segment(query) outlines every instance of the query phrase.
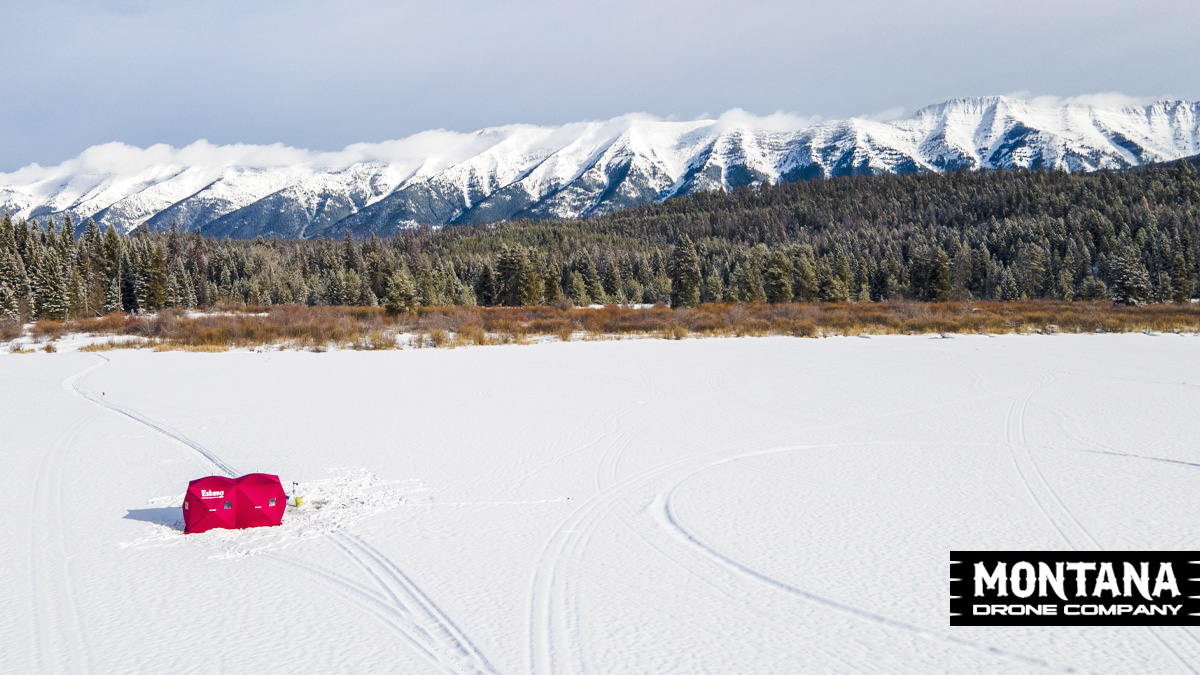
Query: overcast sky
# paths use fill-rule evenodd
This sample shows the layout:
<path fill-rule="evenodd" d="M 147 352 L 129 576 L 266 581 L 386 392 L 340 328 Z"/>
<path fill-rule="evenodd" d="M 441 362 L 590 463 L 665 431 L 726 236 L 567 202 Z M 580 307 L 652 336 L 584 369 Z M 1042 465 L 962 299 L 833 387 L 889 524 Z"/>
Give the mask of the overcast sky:
<path fill-rule="evenodd" d="M 55 164 L 92 145 L 116 140 L 144 147 L 159 142 L 180 146 L 201 138 L 217 143 L 281 143 L 318 150 L 337 150 L 353 142 L 395 139 L 431 127 L 466 131 L 515 122 L 554 124 L 637 112 L 691 119 L 739 107 L 759 115 L 780 111 L 826 119 L 906 112 L 950 97 L 1018 93 L 1065 96 L 1118 91 L 1136 97 L 1200 98 L 1200 71 L 1195 31 L 1200 25 L 1200 3 L 1195 0 L 831 0 L 819 2 L 684 0 L 427 0 L 4 0 L 0 5 L 0 172 L 35 163 Z"/>

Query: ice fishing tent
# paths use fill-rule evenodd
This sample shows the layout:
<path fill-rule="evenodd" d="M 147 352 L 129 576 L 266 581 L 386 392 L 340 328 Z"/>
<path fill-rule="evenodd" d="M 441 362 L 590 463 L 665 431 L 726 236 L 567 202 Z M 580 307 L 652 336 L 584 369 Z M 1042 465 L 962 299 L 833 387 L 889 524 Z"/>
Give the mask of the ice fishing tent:
<path fill-rule="evenodd" d="M 280 525 L 286 505 L 286 496 L 278 477 L 270 474 L 250 474 L 236 479 L 219 476 L 211 476 L 190 481 L 183 504 L 184 533 L 197 533 L 217 528 L 232 529 Z"/>
<path fill-rule="evenodd" d="M 244 476 L 237 480 L 235 506 L 239 528 L 281 525 L 286 505 L 286 496 L 277 475 L 257 473 Z"/>

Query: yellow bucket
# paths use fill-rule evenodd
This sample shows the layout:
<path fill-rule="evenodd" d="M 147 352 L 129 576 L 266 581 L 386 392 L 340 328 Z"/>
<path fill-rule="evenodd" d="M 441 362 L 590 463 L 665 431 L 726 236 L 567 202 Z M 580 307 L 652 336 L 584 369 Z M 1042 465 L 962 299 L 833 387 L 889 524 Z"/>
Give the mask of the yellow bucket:
<path fill-rule="evenodd" d="M 294 506 L 296 507 L 300 507 L 302 503 L 302 497 L 297 496 L 295 497 L 294 498 Z"/>

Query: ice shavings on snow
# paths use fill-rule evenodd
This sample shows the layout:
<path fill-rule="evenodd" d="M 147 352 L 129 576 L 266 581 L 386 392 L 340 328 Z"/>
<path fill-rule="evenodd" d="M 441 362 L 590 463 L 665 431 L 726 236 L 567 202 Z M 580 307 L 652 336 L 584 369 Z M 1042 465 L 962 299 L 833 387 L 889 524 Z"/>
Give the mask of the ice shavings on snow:
<path fill-rule="evenodd" d="M 281 526 L 232 530 L 216 529 L 197 534 L 184 535 L 181 509 L 183 494 L 149 499 L 150 508 L 131 512 L 132 518 L 150 522 L 149 532 L 134 541 L 120 543 L 120 547 L 142 549 L 184 545 L 196 545 L 219 550 L 213 557 L 234 558 L 278 550 L 302 540 L 332 534 L 363 518 L 397 508 L 412 499 L 428 493 L 429 489 L 419 479 L 385 480 L 362 468 L 350 469 L 330 469 L 328 478 L 296 483 L 294 490 L 287 481 L 285 487 L 289 493 L 289 504 Z M 299 495 L 302 505 L 294 507 L 294 499 Z"/>

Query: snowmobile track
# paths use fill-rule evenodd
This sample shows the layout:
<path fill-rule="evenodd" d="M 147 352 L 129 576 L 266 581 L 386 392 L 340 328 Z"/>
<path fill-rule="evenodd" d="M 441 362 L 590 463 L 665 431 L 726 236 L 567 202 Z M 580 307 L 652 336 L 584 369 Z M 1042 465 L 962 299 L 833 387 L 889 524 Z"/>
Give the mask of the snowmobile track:
<path fill-rule="evenodd" d="M 63 429 L 56 437 L 43 457 L 34 488 L 34 517 L 47 519 L 30 529 L 31 617 L 33 670 L 40 672 L 91 672 L 91 650 L 76 601 L 77 589 L 71 569 L 72 561 L 67 552 L 65 530 L 63 479 L 67 458 L 88 423 L 94 419 L 94 413 L 80 417 Z M 57 598 L 50 592 L 51 588 L 66 589 Z M 60 648 L 64 644 L 70 645 L 69 649 Z M 64 387 L 72 378 L 63 381 Z"/>
<path fill-rule="evenodd" d="M 1034 367 L 1039 378 L 1012 400 L 1006 422 L 1005 436 L 1015 468 L 1028 493 L 1068 547 L 1074 550 L 1105 550 L 1098 540 L 1087 530 L 1064 503 L 1048 481 L 1034 457 L 1025 431 L 1026 417 L 1030 399 L 1045 386 L 1056 379 L 1047 369 Z M 1195 674 L 1200 672 L 1194 664 L 1200 664 L 1200 639 L 1185 628 L 1144 627 L 1170 656 L 1188 672 Z M 1178 636 L 1170 640 L 1164 638 L 1163 633 Z M 1037 476 L 1036 482 L 1030 480 L 1030 476 Z M 1086 437 L 1081 436 L 1076 439 L 1086 441 Z M 1075 537 L 1067 535 L 1069 529 Z"/>
<path fill-rule="evenodd" d="M 367 610 L 405 638 L 414 649 L 443 672 L 464 675 L 468 673 L 492 674 L 496 672 L 490 663 L 443 612 L 389 559 L 357 536 L 344 532 L 335 532 L 332 538 L 339 551 L 367 573 L 392 598 L 392 604 L 341 576 L 290 556 L 272 554 L 271 559 L 300 570 L 317 579 L 341 597 Z M 111 361 L 100 355 L 100 361 L 63 382 L 64 389 L 104 408 L 136 422 L 193 451 L 226 476 L 240 475 L 237 470 L 202 445 L 135 412 L 112 404 L 80 386 L 80 380 Z M 414 618 L 423 614 L 426 622 Z M 425 625 L 432 627 L 437 637 Z"/>
<path fill-rule="evenodd" d="M 78 395 L 117 414 L 133 420 L 186 447 L 199 454 L 222 473 L 228 476 L 235 476 L 239 473 L 208 450 L 179 433 L 156 423 L 135 412 L 113 404 L 101 397 L 97 396 L 91 391 L 80 386 L 80 381 L 91 372 L 110 362 L 107 357 L 97 355 L 101 362 L 89 368 L 72 379 L 71 384 L 72 390 Z"/>
<path fill-rule="evenodd" d="M 901 630 L 921 638 L 933 640 L 1042 669 L 1074 673 L 1074 668 L 1051 663 L 1046 660 L 962 639 L 950 634 L 858 608 L 795 586 L 766 574 L 710 546 L 680 519 L 672 508 L 671 502 L 677 489 L 699 474 L 723 464 L 738 460 L 737 456 L 715 462 L 691 474 L 671 487 L 655 505 L 657 519 L 676 536 L 738 576 L 756 581 L 777 590 L 824 608 L 883 627 Z M 754 453 L 754 455 L 808 450 L 818 446 L 798 446 Z"/>

